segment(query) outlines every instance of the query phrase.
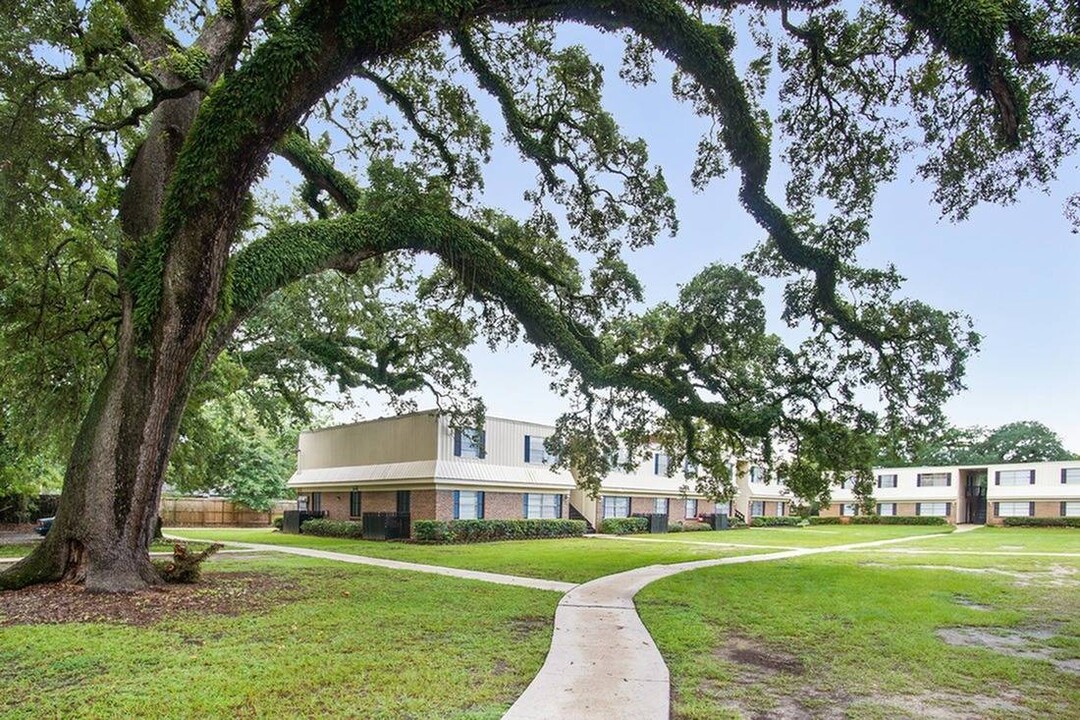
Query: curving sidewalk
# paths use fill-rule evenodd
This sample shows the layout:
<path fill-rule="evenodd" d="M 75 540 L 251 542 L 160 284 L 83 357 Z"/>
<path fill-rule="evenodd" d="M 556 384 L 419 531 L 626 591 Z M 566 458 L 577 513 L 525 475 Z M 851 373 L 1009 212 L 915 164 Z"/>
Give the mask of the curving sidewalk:
<path fill-rule="evenodd" d="M 941 533 L 814 548 L 795 549 L 772 553 L 721 558 L 666 565 L 653 565 L 599 578 L 576 587 L 568 592 L 558 605 L 550 650 L 541 670 L 504 716 L 502 720 L 579 720 L 583 718 L 619 718 L 623 720 L 668 720 L 670 707 L 670 682 L 668 670 L 659 651 L 637 613 L 632 599 L 638 591 L 655 580 L 686 571 L 722 565 L 770 561 L 881 546 L 933 537 L 942 537 Z M 956 530 L 962 532 L 976 527 L 970 526 Z"/>

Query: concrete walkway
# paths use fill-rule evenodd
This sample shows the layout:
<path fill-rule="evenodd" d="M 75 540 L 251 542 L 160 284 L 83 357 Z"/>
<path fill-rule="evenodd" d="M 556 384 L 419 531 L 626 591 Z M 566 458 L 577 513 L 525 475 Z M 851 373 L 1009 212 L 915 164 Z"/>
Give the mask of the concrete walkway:
<path fill-rule="evenodd" d="M 913 536 L 816 548 L 794 549 L 771 553 L 720 558 L 666 565 L 653 565 L 600 578 L 581 585 L 567 593 L 557 607 L 552 644 L 544 664 L 532 682 L 504 716 L 502 720 L 578 720 L 582 718 L 618 718 L 622 720 L 668 720 L 670 707 L 670 682 L 668 670 L 658 649 L 636 612 L 633 599 L 639 590 L 655 580 L 686 571 L 723 565 L 780 560 L 819 554 L 882 546 L 939 536 L 935 534 Z M 972 530 L 973 526 L 956 531 Z"/>
<path fill-rule="evenodd" d="M 388 569 L 427 573 L 479 581 L 565 593 L 578 586 L 571 583 L 486 572 L 383 559 L 337 552 L 278 545 L 213 540 L 227 546 L 267 552 L 274 552 L 355 564 L 374 566 Z M 172 535 L 168 538 L 188 542 L 208 542 L 204 540 L 191 540 Z"/>

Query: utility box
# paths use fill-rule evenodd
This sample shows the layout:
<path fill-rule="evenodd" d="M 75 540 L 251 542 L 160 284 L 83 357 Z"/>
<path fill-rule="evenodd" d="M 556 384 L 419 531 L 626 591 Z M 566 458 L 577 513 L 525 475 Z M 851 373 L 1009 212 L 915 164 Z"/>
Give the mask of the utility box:
<path fill-rule="evenodd" d="M 400 512 L 370 512 L 362 514 L 362 535 L 365 540 L 379 540 L 406 539 L 410 537 L 411 531 L 411 514 Z"/>
<path fill-rule="evenodd" d="M 648 527 L 648 532 L 653 534 L 668 533 L 668 515 L 665 513 L 640 513 L 633 516 L 646 518 L 649 522 Z"/>

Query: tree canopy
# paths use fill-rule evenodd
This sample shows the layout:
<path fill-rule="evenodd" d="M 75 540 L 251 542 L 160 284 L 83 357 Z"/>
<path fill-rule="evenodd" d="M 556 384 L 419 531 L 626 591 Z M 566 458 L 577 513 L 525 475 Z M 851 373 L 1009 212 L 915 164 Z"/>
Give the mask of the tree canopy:
<path fill-rule="evenodd" d="M 188 401 L 222 377 L 301 416 L 313 391 L 326 381 L 375 388 L 406 404 L 425 387 L 459 418 L 481 414 L 462 350 L 476 337 L 496 346 L 525 339 L 575 407 L 558 421 L 553 447 L 593 492 L 626 445 L 634 456 L 658 438 L 705 492 L 718 497 L 731 491 L 730 455 L 799 464 L 806 492 L 827 491 L 827 471 L 868 463 L 867 439 L 880 431 L 912 436 L 941 421 L 941 402 L 961 388 L 965 363 L 979 342 L 966 318 L 902 296 L 898 271 L 858 265 L 878 187 L 894 178 L 909 155 L 946 216 L 961 220 L 978 202 L 1010 203 L 1024 187 L 1044 187 L 1077 145 L 1075 83 L 1080 57 L 1079 15 L 1074 3 L 1001 1 L 753 2 L 658 0 L 71 0 L 14 6 L 0 25 L 0 203 L 4 216 L 0 292 L 4 434 L 18 447 L 71 449 L 58 522 L 42 551 L 6 575 L 14 583 L 84 572 L 97 589 L 129 587 L 152 576 L 137 555 L 172 452 L 180 443 Z M 677 229 L 678 215 L 661 167 L 604 105 L 604 72 L 586 46 L 562 43 L 558 29 L 571 23 L 625 38 L 621 80 L 633 86 L 655 83 L 660 68 L 672 70 L 672 93 L 708 122 L 691 179 L 705 193 L 724 174 L 739 177 L 739 200 L 763 231 L 760 245 L 739 263 L 705 266 L 674 300 L 648 309 L 625 255 Z M 489 153 L 500 136 L 537 170 L 528 213 L 517 218 L 482 201 Z M 781 316 L 803 339 L 788 345 L 766 330 L 762 279 L 785 282 Z M 283 171 L 296 192 L 282 201 L 269 188 Z M 776 157 L 791 171 L 782 187 L 769 178 Z M 737 44 L 752 47 L 750 63 L 736 62 Z"/>
<path fill-rule="evenodd" d="M 1005 424 L 996 428 L 947 426 L 920 441 L 909 456 L 899 457 L 888 452 L 882 454 L 880 461 L 887 465 L 974 465 L 1060 461 L 1074 459 L 1078 456 L 1065 448 L 1059 435 L 1042 423 L 1035 421 L 1018 421 Z"/>

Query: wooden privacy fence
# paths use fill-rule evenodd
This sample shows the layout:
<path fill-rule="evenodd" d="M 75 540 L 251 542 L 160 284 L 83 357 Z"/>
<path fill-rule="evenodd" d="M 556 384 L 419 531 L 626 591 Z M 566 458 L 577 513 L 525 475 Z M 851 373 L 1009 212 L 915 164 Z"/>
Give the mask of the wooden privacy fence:
<path fill-rule="evenodd" d="M 166 497 L 161 500 L 160 513 L 164 526 L 174 527 L 181 526 L 196 527 L 209 526 L 257 527 L 270 525 L 272 518 L 282 515 L 285 510 L 296 508 L 296 501 L 278 501 L 268 512 L 256 511 L 222 498 L 172 498 Z"/>

